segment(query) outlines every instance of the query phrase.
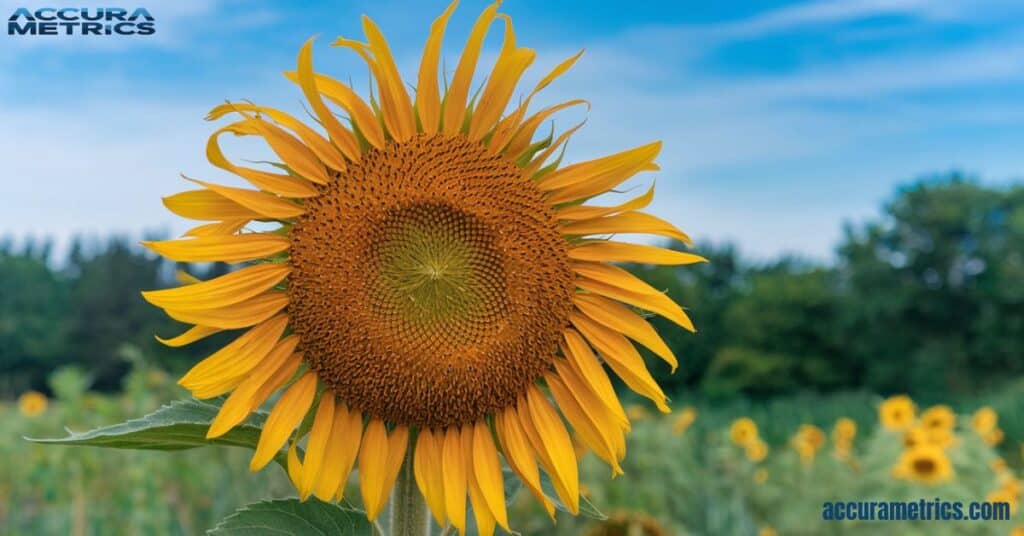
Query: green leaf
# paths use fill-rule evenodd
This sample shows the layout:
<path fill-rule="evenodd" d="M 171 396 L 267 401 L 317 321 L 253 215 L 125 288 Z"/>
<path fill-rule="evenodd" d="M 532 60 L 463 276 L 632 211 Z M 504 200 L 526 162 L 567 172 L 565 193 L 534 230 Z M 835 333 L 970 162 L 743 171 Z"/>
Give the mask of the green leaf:
<path fill-rule="evenodd" d="M 320 501 L 314 498 L 304 502 L 293 498 L 260 502 L 245 506 L 226 518 L 207 533 L 213 536 L 245 535 L 303 536 L 312 535 L 364 536 L 374 534 L 374 528 L 362 511 Z"/>
<path fill-rule="evenodd" d="M 82 433 L 69 432 L 69 436 L 62 438 L 26 438 L 30 441 L 46 444 L 51 444 L 145 450 L 181 450 L 210 445 L 226 445 L 255 449 L 266 414 L 257 410 L 248 419 L 221 436 L 213 439 L 206 439 L 207 429 L 220 409 L 220 400 L 216 399 L 212 403 L 191 399 L 182 401 L 175 401 L 144 417 Z M 285 461 L 284 454 L 278 454 L 277 461 L 283 465 Z"/>

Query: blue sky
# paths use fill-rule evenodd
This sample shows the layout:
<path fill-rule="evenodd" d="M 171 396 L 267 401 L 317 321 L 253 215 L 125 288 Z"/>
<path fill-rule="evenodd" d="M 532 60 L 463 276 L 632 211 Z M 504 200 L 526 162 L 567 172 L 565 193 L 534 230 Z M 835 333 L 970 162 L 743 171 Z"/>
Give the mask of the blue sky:
<path fill-rule="evenodd" d="M 1024 177 L 1024 6 L 1020 2 L 988 1 L 863 0 L 795 2 L 621 2 L 506 0 L 501 9 L 513 17 L 519 42 L 539 53 L 524 88 L 560 60 L 586 47 L 582 61 L 535 102 L 538 106 L 578 97 L 592 101 L 586 127 L 573 139 L 566 158 L 587 159 L 659 138 L 664 140 L 660 171 L 642 178 L 657 181 L 658 197 L 651 209 L 699 238 L 737 242 L 746 255 L 761 260 L 785 252 L 828 261 L 845 222 L 871 218 L 898 186 L 923 175 L 960 170 L 996 185 Z M 0 37 L 0 157 L 5 173 L 0 182 L 0 234 L 66 237 L 76 232 L 102 234 L 113 231 L 139 236 L 145 229 L 177 233 L 187 224 L 163 210 L 159 197 L 187 188 L 178 173 L 233 182 L 204 162 L 203 147 L 214 126 L 202 120 L 207 110 L 226 99 L 244 99 L 301 112 L 300 93 L 279 74 L 293 67 L 299 45 L 317 34 L 316 68 L 366 88 L 366 69 L 351 52 L 326 46 L 336 36 L 361 37 L 359 14 L 367 13 L 382 27 L 408 81 L 413 77 L 430 21 L 446 7 L 446 1 L 401 0 L 297 2 L 165 0 L 144 4 L 157 20 L 157 34 L 150 37 Z M 446 36 L 444 58 L 453 66 L 470 26 L 485 2 L 462 1 Z M 0 12 L 5 18 L 17 7 L 81 6 L 82 2 L 0 0 Z M 259 146 L 238 142 L 228 146 L 233 159 L 265 157 Z M 482 62 L 492 63 L 502 32 L 494 30 Z M 555 121 L 560 128 L 574 125 L 584 114 L 570 112 Z"/>

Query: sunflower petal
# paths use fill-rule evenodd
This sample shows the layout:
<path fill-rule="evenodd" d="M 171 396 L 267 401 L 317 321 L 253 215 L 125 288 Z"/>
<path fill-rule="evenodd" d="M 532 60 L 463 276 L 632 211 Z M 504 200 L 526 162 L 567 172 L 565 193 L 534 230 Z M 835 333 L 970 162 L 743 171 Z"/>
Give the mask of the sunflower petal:
<path fill-rule="evenodd" d="M 611 214 L 642 209 L 649 205 L 653 199 L 654 189 L 654 184 L 653 182 L 644 194 L 616 206 L 611 207 L 597 206 L 575 205 L 568 206 L 558 209 L 557 216 L 559 220 L 577 221 L 603 217 Z"/>
<path fill-rule="evenodd" d="M 553 172 L 537 183 L 538 187 L 544 191 L 552 191 L 582 185 L 589 195 L 596 195 L 614 187 L 651 164 L 660 151 L 662 144 L 658 141 L 597 159 L 571 165 Z"/>
<path fill-rule="evenodd" d="M 513 136 L 504 150 L 504 153 L 514 159 L 518 159 L 529 146 L 537 130 L 544 121 L 553 114 L 566 108 L 582 104 L 589 105 L 588 101 L 581 99 L 576 99 L 551 106 L 541 110 L 526 120 Z"/>
<path fill-rule="evenodd" d="M 231 235 L 235 234 L 249 223 L 251 219 L 241 219 L 237 220 L 228 220 L 201 225 L 191 228 L 182 235 L 188 237 L 215 236 Z"/>
<path fill-rule="evenodd" d="M 322 95 L 342 108 L 350 115 L 352 121 L 370 144 L 375 148 L 382 149 L 385 144 L 385 138 L 383 130 L 373 111 L 350 87 L 335 79 L 322 74 L 315 73 L 313 77 L 317 89 Z M 293 82 L 298 83 L 298 73 L 294 71 L 284 72 L 286 78 Z M 356 154 L 348 157 L 354 161 L 359 160 L 360 155 Z M 358 150 L 354 148 L 350 150 Z"/>
<path fill-rule="evenodd" d="M 365 432 L 359 454 L 359 469 L 361 490 L 368 519 L 373 520 L 378 516 L 387 502 L 389 494 L 401 467 L 407 446 L 408 428 L 404 426 L 397 426 L 388 435 L 384 422 L 378 419 L 371 419 Z"/>
<path fill-rule="evenodd" d="M 592 352 L 583 337 L 576 331 L 572 329 L 566 329 L 564 333 L 565 343 L 562 347 L 562 352 L 571 367 L 580 378 L 616 418 L 622 428 L 628 431 L 630 427 L 629 420 L 607 375 L 597 358 Z"/>
<path fill-rule="evenodd" d="M 435 134 L 440 126 L 441 104 L 438 83 L 438 67 L 441 47 L 448 20 L 458 4 L 458 0 L 454 0 L 440 17 L 431 24 L 430 34 L 426 43 L 421 61 L 416 92 L 416 107 L 422 130 L 424 134 Z"/>
<path fill-rule="evenodd" d="M 225 236 L 208 236 L 174 240 L 141 242 L 144 246 L 169 259 L 181 262 L 217 262 L 238 263 L 271 256 L 288 249 L 290 243 L 289 238 L 265 233 L 252 233 L 252 234 Z"/>
<path fill-rule="evenodd" d="M 673 373 L 678 366 L 678 362 L 673 353 L 650 324 L 631 310 L 609 299 L 593 294 L 576 294 L 575 299 L 575 304 L 582 313 L 607 327 L 625 335 L 646 347 L 661 358 L 672 367 Z"/>
<path fill-rule="evenodd" d="M 534 385 L 527 390 L 527 396 L 520 400 L 517 414 L 523 431 L 549 476 L 556 493 L 569 511 L 575 516 L 578 512 L 579 497 L 578 490 L 578 469 L 571 440 L 562 422 L 549 403 Z"/>
<path fill-rule="evenodd" d="M 270 462 L 307 413 L 312 403 L 316 393 L 317 379 L 315 373 L 309 372 L 296 381 L 281 397 L 268 417 L 265 423 L 255 452 L 250 463 L 250 471 L 257 471 Z"/>
<path fill-rule="evenodd" d="M 341 403 L 336 403 L 330 438 L 327 443 L 327 451 L 324 457 L 324 463 L 320 477 L 314 487 L 314 495 L 325 502 L 340 500 L 343 496 L 348 478 L 359 452 L 362 437 L 363 423 L 361 413 L 355 410 L 351 410 Z"/>
<path fill-rule="evenodd" d="M 606 328 L 584 316 L 574 312 L 570 314 L 570 321 L 597 350 L 616 374 L 634 391 L 652 400 L 661 412 L 668 413 L 670 410 L 666 403 L 666 396 L 658 384 L 650 374 L 642 358 L 633 346 L 625 337 Z"/>
<path fill-rule="evenodd" d="M 617 433 L 621 435 L 621 430 L 614 426 L 608 429 L 591 414 L 582 408 L 561 379 L 557 375 L 548 373 L 544 376 L 553 397 L 560 410 L 576 432 L 579 439 L 601 459 L 611 466 L 613 471 L 613 476 L 623 473 L 609 435 Z"/>
<path fill-rule="evenodd" d="M 604 430 L 619 459 L 623 458 L 625 451 L 625 438 L 621 432 L 630 430 L 630 424 L 625 415 L 619 416 L 611 408 L 615 406 L 622 407 L 617 399 L 613 402 L 606 402 L 593 390 L 574 368 L 569 361 L 562 359 L 554 359 L 553 364 L 559 378 L 587 415 Z M 612 434 L 613 429 L 618 434 Z"/>
<path fill-rule="evenodd" d="M 326 458 L 334 419 L 335 405 L 334 394 L 328 390 L 321 397 L 306 444 L 305 456 L 297 487 L 300 500 L 304 501 L 311 495 L 322 474 L 325 465 L 334 461 Z"/>
<path fill-rule="evenodd" d="M 523 167 L 523 175 L 529 177 L 533 177 L 540 171 L 541 167 L 554 152 L 560 150 L 564 151 L 563 145 L 568 141 L 571 136 L 585 124 L 585 122 L 581 122 L 559 135 L 551 145 L 542 151 L 531 160 L 528 164 Z"/>
<path fill-rule="evenodd" d="M 627 233 L 648 234 L 662 236 L 678 240 L 688 245 L 692 245 L 692 241 L 689 236 L 667 221 L 649 214 L 638 212 L 625 212 L 616 215 L 572 222 L 561 226 L 560 230 L 563 234 L 572 235 L 614 234 Z"/>
<path fill-rule="evenodd" d="M 164 339 L 157 336 L 156 339 L 161 343 L 170 347 L 180 347 L 202 339 L 206 337 L 222 331 L 221 329 L 207 326 L 200 326 L 196 325 L 183 333 L 175 337 L 168 339 Z"/>
<path fill-rule="evenodd" d="M 282 126 L 291 130 L 302 140 L 303 144 L 311 150 L 321 162 L 338 171 L 346 170 L 346 162 L 338 150 L 325 138 L 293 116 L 277 109 L 240 102 L 230 102 L 215 107 L 207 116 L 207 120 L 213 120 L 233 112 L 238 113 L 243 111 L 263 114 Z"/>
<path fill-rule="evenodd" d="M 314 76 L 312 60 L 312 45 L 314 37 L 304 42 L 297 59 L 296 80 L 318 119 L 326 130 L 330 139 L 339 150 L 352 161 L 358 161 L 360 157 L 359 145 L 354 135 L 344 127 L 322 101 L 318 85 L 318 81 Z"/>
<path fill-rule="evenodd" d="M 492 4 L 485 9 L 474 24 L 445 97 L 443 105 L 443 133 L 454 134 L 462 131 L 467 105 L 467 99 L 470 87 L 483 42 L 490 26 L 497 16 L 497 10 L 501 1 Z"/>
<path fill-rule="evenodd" d="M 443 489 L 447 518 L 461 533 L 465 533 L 466 519 L 467 476 L 466 456 L 463 449 L 459 427 L 451 427 L 446 430 L 443 441 L 442 454 Z"/>
<path fill-rule="evenodd" d="M 656 313 L 668 319 L 687 330 L 694 332 L 695 328 L 692 322 L 682 309 L 666 295 L 653 289 L 624 270 L 617 267 L 607 266 L 619 271 L 608 270 L 601 272 L 592 269 L 589 273 L 605 278 L 600 280 L 583 277 L 577 279 L 577 286 L 585 290 L 598 294 Z M 642 284 L 645 291 L 641 292 L 634 291 L 638 284 Z"/>
<path fill-rule="evenodd" d="M 466 463 L 469 470 L 467 481 L 467 489 L 471 502 L 476 523 L 477 533 L 482 536 L 492 536 L 495 529 L 495 516 L 491 511 L 485 497 L 478 480 L 472 469 L 472 446 L 470 442 L 466 449 L 467 459 Z M 463 436 L 471 438 L 472 434 L 468 433 Z M 472 430 L 468 425 L 466 431 Z"/>
<path fill-rule="evenodd" d="M 470 140 L 477 140 L 481 138 L 495 126 L 506 106 L 521 76 L 533 61 L 536 55 L 535 51 L 527 48 L 517 48 L 515 35 L 510 17 L 502 14 L 498 16 L 503 19 L 505 24 L 505 36 L 499 56 L 471 118 L 468 136 Z"/>
<path fill-rule="evenodd" d="M 162 308 L 191 309 L 202 309 L 223 307 L 247 300 L 272 288 L 290 274 L 291 268 L 287 263 L 267 263 L 247 267 L 203 282 L 169 289 L 142 292 L 143 297 L 150 303 Z"/>
<path fill-rule="evenodd" d="M 241 188 L 230 187 L 192 179 L 188 179 L 253 211 L 259 215 L 256 219 L 261 218 L 284 219 L 294 218 L 303 214 L 306 210 L 289 200 L 264 192 Z"/>
<path fill-rule="evenodd" d="M 212 165 L 240 176 L 262 190 L 285 197 L 294 198 L 306 198 L 318 195 L 317 191 L 309 182 L 299 178 L 260 170 L 232 164 L 224 155 L 219 144 L 219 135 L 229 132 L 239 135 L 256 135 L 256 131 L 246 127 L 246 121 L 242 121 L 227 126 L 213 133 L 208 140 L 207 147 L 207 158 Z"/>
<path fill-rule="evenodd" d="M 682 265 L 707 262 L 706 258 L 690 253 L 677 251 L 648 245 L 625 243 L 610 241 L 595 241 L 579 245 L 570 250 L 569 255 L 571 259 L 586 261 L 613 262 L 629 262 L 666 265 Z"/>
<path fill-rule="evenodd" d="M 377 64 L 377 72 L 385 123 L 389 125 L 389 130 L 397 142 L 405 141 L 416 134 L 415 119 L 411 102 L 394 60 L 387 42 L 377 25 L 368 17 L 364 15 L 361 22 L 374 58 Z"/>
<path fill-rule="evenodd" d="M 437 438 L 429 428 L 422 428 L 419 432 L 414 453 L 414 477 L 436 522 L 443 528 L 446 521 L 444 486 L 444 478 L 442 470 L 442 460 L 443 436 Z"/>
<path fill-rule="evenodd" d="M 172 318 L 181 322 L 214 327 L 224 329 L 238 329 L 247 327 L 257 324 L 266 320 L 288 305 L 289 301 L 288 295 L 283 292 L 272 291 L 248 299 L 243 302 L 223 307 L 208 309 L 165 309 L 166 313 Z"/>
<path fill-rule="evenodd" d="M 279 315 L 254 327 L 196 365 L 179 380 L 179 384 L 193 392 L 198 398 L 209 398 L 196 393 L 206 391 L 209 386 L 228 383 L 250 371 L 254 366 L 274 348 L 285 329 L 288 319 L 286 315 Z"/>
<path fill-rule="evenodd" d="M 231 394 L 224 403 L 207 431 L 207 438 L 219 437 L 243 421 L 274 392 L 281 387 L 295 374 L 301 362 L 301 354 L 292 353 L 296 344 L 282 340 L 265 358 L 261 360 Z"/>
<path fill-rule="evenodd" d="M 490 430 L 485 421 L 478 421 L 474 427 L 473 432 L 473 468 L 476 480 L 487 506 L 497 522 L 506 532 L 510 532 L 505 504 L 503 481 L 497 450 L 493 441 Z"/>
<path fill-rule="evenodd" d="M 527 488 L 544 507 L 549 516 L 553 519 L 555 510 L 554 504 L 546 495 L 541 488 L 540 477 L 535 454 L 530 447 L 528 440 L 519 424 L 519 418 L 515 412 L 515 408 L 508 408 L 502 413 L 496 414 L 494 418 L 495 427 L 505 458 L 509 465 L 522 481 Z"/>
<path fill-rule="evenodd" d="M 189 219 L 210 221 L 219 220 L 250 220 L 264 217 L 261 213 L 240 204 L 216 192 L 204 189 L 187 191 L 162 198 L 163 203 L 172 213 Z"/>

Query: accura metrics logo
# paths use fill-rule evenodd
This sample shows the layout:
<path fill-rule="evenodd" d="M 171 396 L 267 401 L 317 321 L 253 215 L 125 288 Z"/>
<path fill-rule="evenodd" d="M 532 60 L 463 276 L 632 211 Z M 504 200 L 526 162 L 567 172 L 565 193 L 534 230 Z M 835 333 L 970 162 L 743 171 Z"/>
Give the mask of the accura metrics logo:
<path fill-rule="evenodd" d="M 7 34 L 11 36 L 57 36 L 61 35 L 110 36 L 116 35 L 125 36 L 147 36 L 156 33 L 155 19 L 146 8 L 127 9 L 118 7 L 60 8 L 47 7 L 32 9 L 22 7 L 16 9 L 8 18 Z"/>

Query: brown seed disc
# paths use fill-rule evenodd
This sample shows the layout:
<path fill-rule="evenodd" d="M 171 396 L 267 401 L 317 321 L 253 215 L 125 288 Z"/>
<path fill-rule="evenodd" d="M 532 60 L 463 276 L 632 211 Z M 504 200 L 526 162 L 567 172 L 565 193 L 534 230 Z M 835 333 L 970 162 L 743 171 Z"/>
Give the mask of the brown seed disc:
<path fill-rule="evenodd" d="M 310 368 L 350 406 L 395 423 L 441 427 L 472 422 L 512 404 L 548 367 L 571 310 L 574 285 L 565 240 L 558 231 L 553 211 L 531 180 L 523 177 L 519 167 L 460 136 L 423 136 L 366 152 L 360 161 L 306 202 L 306 212 L 291 230 L 290 316 Z"/>

